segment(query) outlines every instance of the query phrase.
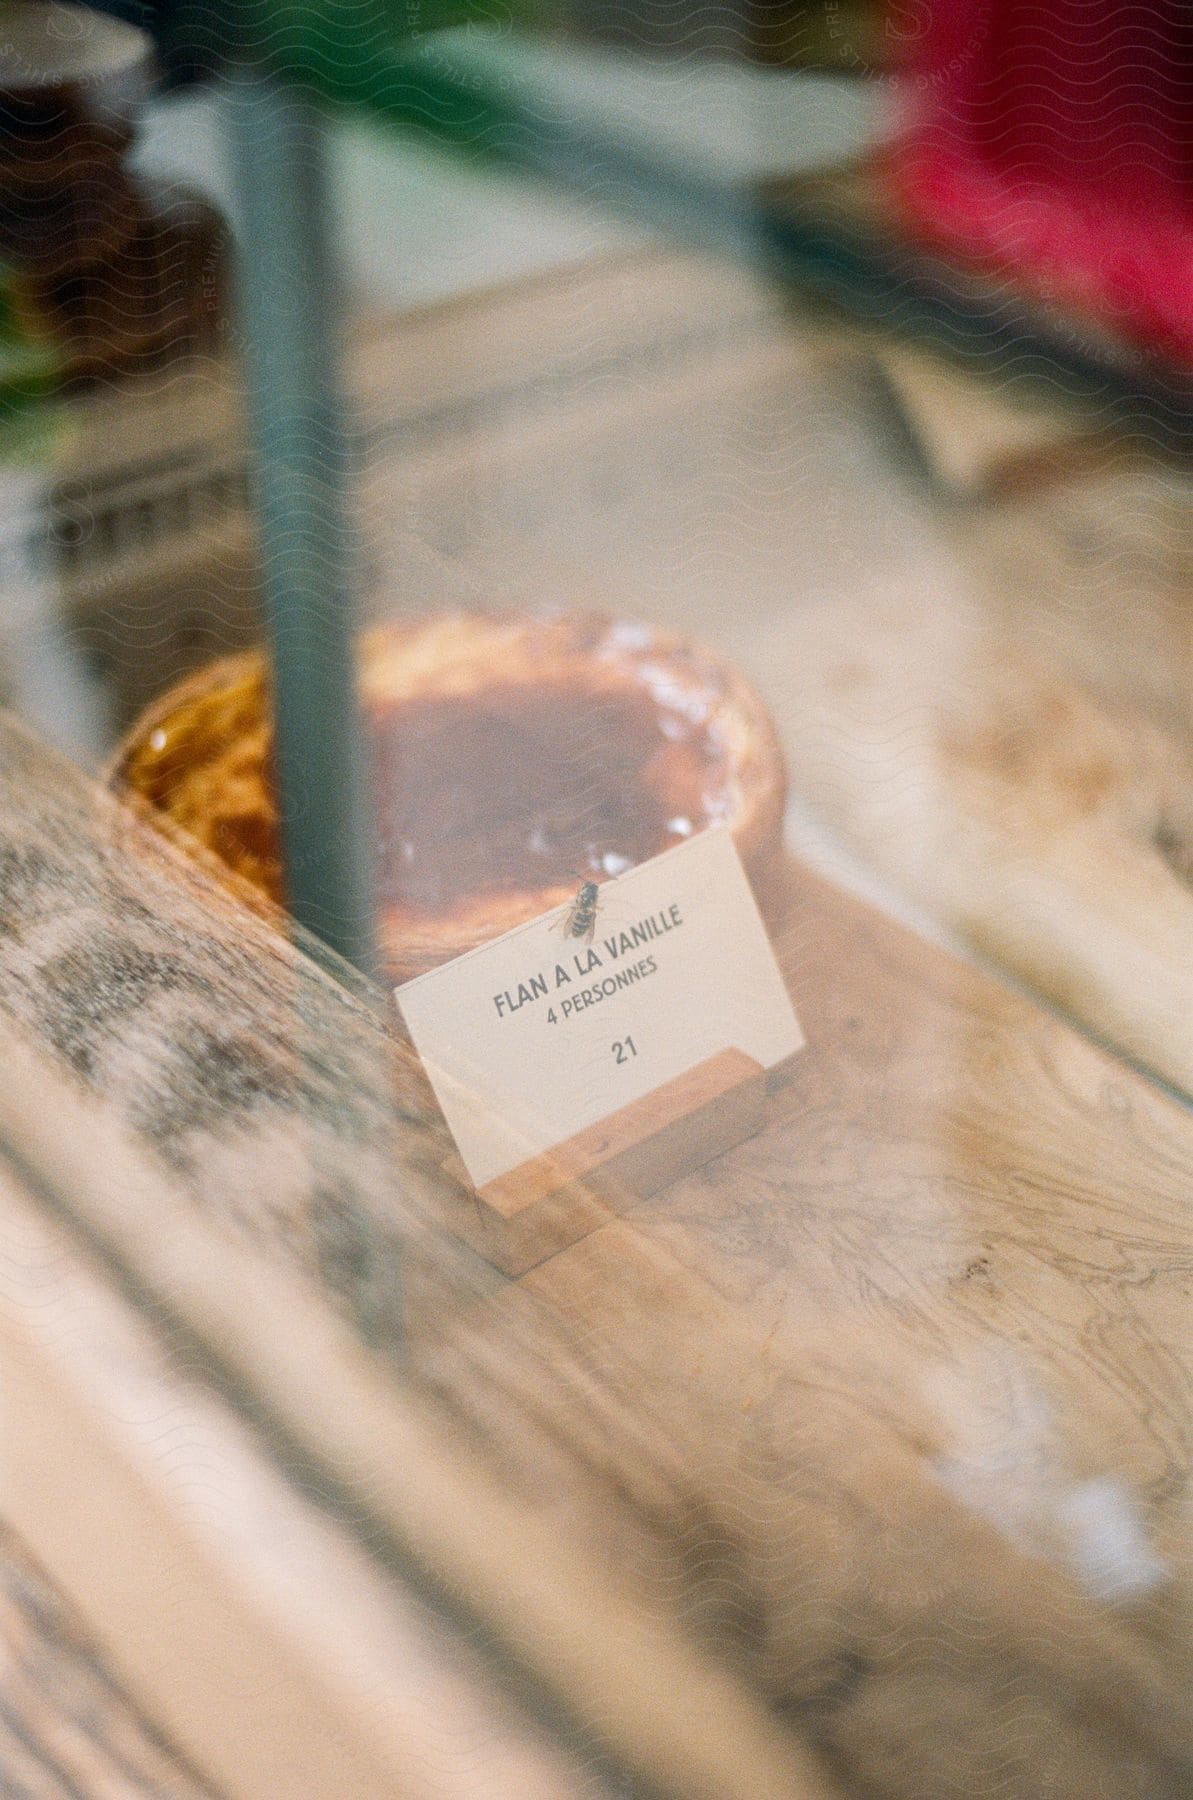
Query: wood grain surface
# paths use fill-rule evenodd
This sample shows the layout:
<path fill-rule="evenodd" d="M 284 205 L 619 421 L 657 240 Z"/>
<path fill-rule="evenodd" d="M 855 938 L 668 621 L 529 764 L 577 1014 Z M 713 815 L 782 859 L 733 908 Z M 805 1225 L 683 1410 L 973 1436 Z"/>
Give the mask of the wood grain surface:
<path fill-rule="evenodd" d="M 8 1800 L 65 1800 L 69 1796 L 86 1796 L 86 1800 L 214 1800 L 214 1793 L 148 1723 L 112 1677 L 93 1639 L 84 1629 L 72 1607 L 10 1529 L 0 1527 L 0 1788 Z"/>
<path fill-rule="evenodd" d="M 791 1730 L 731 1667 L 702 1647 L 641 1583 L 600 1565 L 579 1532 L 543 1531 L 502 1467 L 520 1423 L 516 1400 L 469 1452 L 454 1415 L 428 1403 L 411 1354 L 498 1279 L 436 1225 L 434 1195 L 419 1213 L 419 1169 L 400 1149 L 392 1082 L 400 1047 L 381 1030 L 372 995 L 345 992 L 137 821 L 10 730 L 2 766 L 9 798 L 41 796 L 8 844 L 6 1000 L 42 1047 L 33 1060 L 3 1026 L 7 1083 L 1 1107 L 14 1161 L 132 1277 L 152 1320 L 173 1319 L 221 1369 L 228 1388 L 276 1421 L 277 1480 L 296 1465 L 342 1526 L 418 1586 L 429 1579 L 467 1641 L 497 1639 L 528 1685 L 571 1719 L 588 1790 L 601 1794 L 601 1747 L 659 1792 L 830 1797 L 835 1788 Z M 142 1692 L 233 1793 L 258 1794 L 262 1731 L 241 1755 L 234 1721 L 211 1741 L 211 1670 L 245 1642 L 245 1589 L 259 1586 L 254 1557 L 224 1552 L 168 1490 L 157 1495 L 152 1450 L 119 1425 L 128 1409 L 101 1379 L 112 1357 L 44 1334 L 41 1308 L 19 1291 L 3 1333 L 10 1378 L 22 1395 L 22 1454 L 11 1459 L 3 1487 L 44 1555 L 55 1557 Z M 184 1629 L 169 1625 L 173 1582 L 157 1600 L 143 1573 L 131 1586 L 139 1603 L 121 1608 L 111 1573 L 78 1553 L 79 1533 L 98 1529 L 61 1445 L 88 1442 L 77 1469 L 105 1473 L 99 1492 L 125 1497 L 130 1541 L 160 1563 L 164 1512 L 172 1564 L 192 1571 Z M 385 1740 L 343 1745 L 389 1761 L 380 1792 L 457 1793 L 459 1747 L 445 1774 L 425 1739 L 443 1710 L 437 1687 L 420 1723 L 401 1716 L 410 1693 L 391 1657 Z M 311 1630 L 322 1668 L 344 1637 L 322 1611 L 314 1623 L 302 1567 L 294 1569 L 294 1660 L 309 1692 Z M 358 1753 L 339 1786 L 313 1785 L 310 1764 L 287 1792 L 369 1794 Z M 509 1333 L 504 1352 L 526 1374 L 539 1365 L 534 1321 Z M 41 1430 L 34 1400 L 40 1378 L 72 1426 L 69 1434 Z M 193 1612 L 240 1623 L 194 1656 Z M 217 1494 L 226 1491 L 231 1426 L 212 1471 Z M 248 1623 L 258 1642 L 278 1624 L 255 1603 Z M 29 1462 L 42 1472 L 56 1503 L 37 1507 Z M 233 1685 L 241 1729 L 257 1680 Z M 70 875 L 83 830 L 89 876 Z M 471 1792 L 493 1785 L 482 1755 Z M 294 1731 L 309 1728 L 291 1683 Z M 429 1134 L 425 1154 L 442 1159 L 443 1138 Z M 269 1537 L 258 1557 L 277 1562 Z M 216 1585 L 194 1586 L 201 1567 Z"/>
<path fill-rule="evenodd" d="M 5 1399 L 5 1458 L 0 1477 L 2 1506 L 52 1567 L 149 1716 L 164 1718 L 218 1791 L 234 1800 L 284 1793 L 288 1800 L 370 1800 L 389 1793 L 415 1800 L 500 1800 L 512 1792 L 534 1800 L 609 1800 L 596 1740 L 570 1745 L 560 1721 L 536 1722 L 475 1643 L 452 1628 L 414 1580 L 393 1581 L 359 1538 L 364 1508 L 336 1495 L 334 1474 L 315 1477 L 324 1446 L 286 1467 L 273 1435 L 252 1427 L 253 1404 L 234 1405 L 214 1387 L 202 1348 L 159 1307 L 130 1304 L 94 1255 L 58 1227 L 7 1156 L 0 1164 L 0 1358 Z M 296 1351 L 318 1403 L 342 1404 L 343 1367 L 321 1368 L 329 1333 L 295 1295 L 257 1287 L 256 1307 Z M 160 1190 L 94 1114 L 87 1134 L 124 1194 L 135 1191 L 141 1213 Z M 394 1444 L 391 1429 L 376 1455 L 393 1455 L 417 1494 L 425 1488 L 429 1457 Z M 483 1494 L 472 1488 L 467 1520 L 471 1535 L 487 1523 Z M 6 1043 L 7 1080 L 20 1089 L 25 1052 Z M 55 1096 L 57 1119 L 83 1123 L 68 1089 Z M 346 1411 L 352 1421 L 377 1416 L 358 1393 Z M 177 1226 L 151 1206 L 157 1228 L 173 1236 Z M 448 1497 L 441 1482 L 434 1498 L 441 1514 Z M 53 1732 L 54 1694 L 44 1704 Z M 84 1157 L 78 1185 L 90 1185 Z"/>
<path fill-rule="evenodd" d="M 40 1057 L 53 1107 L 0 1098 L 0 1118 L 75 1216 L 264 1403 L 269 1418 L 359 1494 L 376 1539 L 452 1564 L 463 1548 L 378 1449 L 429 1406 L 426 1446 L 451 1441 L 550 1555 L 575 1546 L 752 1693 L 822 1765 L 807 1778 L 861 1796 L 1165 1797 L 1186 1794 L 1192 1774 L 1189 1471 L 1193 1121 L 1161 1093 L 1030 1003 L 798 869 L 780 953 L 809 1044 L 775 1094 L 766 1131 L 514 1282 L 504 1282 L 437 1227 L 433 1162 L 443 1142 L 395 1116 L 392 1045 L 366 992 L 345 993 L 105 798 L 6 725 L 0 767 L 0 1020 Z M 494 1567 L 472 1546 L 468 1598 L 542 1675 L 550 1625 L 519 1567 Z M 155 1168 L 154 1225 L 121 1170 L 122 1145 Z M 581 1643 L 560 1679 L 578 1716 L 594 1700 Z M 111 1152 L 88 1158 L 56 1122 L 78 1107 Z M 651 1718 L 633 1658 L 615 1668 L 636 1730 Z M 343 1330 L 368 1353 L 353 1373 L 338 1348 Z M 345 1375 L 369 1385 L 336 1411 Z M 285 1284 L 289 1320 L 261 1299 Z M 667 1753 L 657 1733 L 638 1768 Z"/>
<path fill-rule="evenodd" d="M 1032 654 L 1026 630 L 906 591 L 806 608 L 785 633 L 784 707 L 795 782 L 810 808 L 865 862 L 936 922 L 1186 1095 L 1193 1095 L 1193 886 L 1193 758 L 1187 726 L 1082 677 L 1058 651 Z"/>

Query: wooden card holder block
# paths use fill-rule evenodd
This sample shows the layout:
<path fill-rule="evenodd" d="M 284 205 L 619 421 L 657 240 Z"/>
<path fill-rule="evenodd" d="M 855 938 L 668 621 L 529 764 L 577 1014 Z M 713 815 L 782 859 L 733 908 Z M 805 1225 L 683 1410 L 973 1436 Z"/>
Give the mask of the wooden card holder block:
<path fill-rule="evenodd" d="M 448 1157 L 442 1168 L 450 1178 L 449 1224 L 486 1260 L 510 1276 L 517 1277 L 583 1237 L 637 1201 L 682 1178 L 758 1132 L 764 1123 L 769 1071 L 746 1053 L 730 1047 L 479 1189 L 471 1185 L 459 1156 Z"/>

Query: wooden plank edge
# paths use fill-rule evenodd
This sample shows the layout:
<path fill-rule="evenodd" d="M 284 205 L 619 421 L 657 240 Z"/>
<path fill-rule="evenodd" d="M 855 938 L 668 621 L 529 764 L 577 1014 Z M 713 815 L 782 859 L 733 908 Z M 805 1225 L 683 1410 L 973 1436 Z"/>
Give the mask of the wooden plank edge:
<path fill-rule="evenodd" d="M 192 1374 L 186 1344 L 165 1345 L 88 1258 L 39 1212 L 6 1163 L 0 1162 L 0 1366 L 3 1396 L 0 1506 L 86 1619 L 131 1693 L 220 1793 L 238 1800 L 376 1800 L 391 1793 L 415 1800 L 466 1800 L 514 1793 L 538 1800 L 565 1800 L 579 1785 L 604 1793 L 592 1760 L 560 1749 L 497 1690 L 483 1658 L 385 1577 L 342 1527 L 302 1499 L 255 1433 Z"/>
<path fill-rule="evenodd" d="M 613 1762 L 642 1776 L 661 1794 L 747 1800 L 830 1800 L 839 1791 L 818 1760 L 729 1669 L 712 1660 L 592 1561 L 585 1549 L 548 1533 L 458 1442 L 445 1422 L 370 1357 L 344 1321 L 318 1308 L 305 1284 L 288 1272 L 244 1256 L 176 1201 L 162 1177 L 107 1115 L 0 1021 L 0 1137 L 16 1145 L 70 1220 L 146 1287 L 155 1304 L 197 1336 L 227 1387 L 261 1408 L 292 1459 L 359 1498 L 357 1526 L 396 1572 L 420 1589 L 430 1577 L 444 1605 L 459 1608 L 464 1625 L 494 1634 L 548 1710 L 572 1719 L 581 1738 L 601 1742 Z"/>

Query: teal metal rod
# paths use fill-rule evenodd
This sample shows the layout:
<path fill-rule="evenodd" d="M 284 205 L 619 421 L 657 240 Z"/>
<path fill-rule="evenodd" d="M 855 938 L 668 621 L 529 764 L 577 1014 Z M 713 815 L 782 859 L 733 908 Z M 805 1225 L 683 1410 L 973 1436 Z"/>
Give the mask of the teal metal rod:
<path fill-rule="evenodd" d="M 239 216 L 238 299 L 244 346 L 264 598 L 271 642 L 276 724 L 276 759 L 288 904 L 296 920 L 367 974 L 375 970 L 370 871 L 371 830 L 354 673 L 357 574 L 345 514 L 346 459 L 336 363 L 338 328 L 333 265 L 327 242 L 328 215 L 322 125 L 317 110 L 301 86 L 280 83 L 248 61 L 233 66 L 226 80 L 226 115 L 234 154 Z"/>

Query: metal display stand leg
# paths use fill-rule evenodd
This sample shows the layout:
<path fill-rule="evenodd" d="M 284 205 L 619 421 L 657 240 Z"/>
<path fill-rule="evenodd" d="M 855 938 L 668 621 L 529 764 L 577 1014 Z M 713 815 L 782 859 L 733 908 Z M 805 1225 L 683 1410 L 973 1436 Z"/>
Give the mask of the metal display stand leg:
<path fill-rule="evenodd" d="M 254 459 L 263 587 L 273 652 L 277 763 L 288 903 L 295 918 L 354 964 L 372 973 L 375 968 L 369 849 L 371 840 L 354 675 L 355 576 L 344 509 L 345 451 L 335 364 L 338 332 L 332 262 L 328 244 L 322 119 L 308 97 L 248 63 L 229 70 L 225 109 L 234 150 L 240 217 L 239 293 Z"/>

